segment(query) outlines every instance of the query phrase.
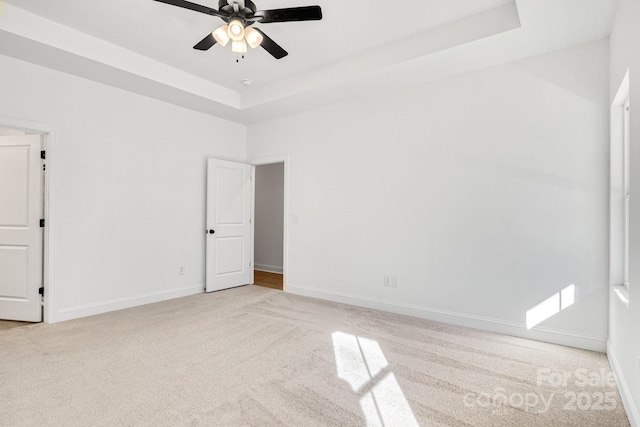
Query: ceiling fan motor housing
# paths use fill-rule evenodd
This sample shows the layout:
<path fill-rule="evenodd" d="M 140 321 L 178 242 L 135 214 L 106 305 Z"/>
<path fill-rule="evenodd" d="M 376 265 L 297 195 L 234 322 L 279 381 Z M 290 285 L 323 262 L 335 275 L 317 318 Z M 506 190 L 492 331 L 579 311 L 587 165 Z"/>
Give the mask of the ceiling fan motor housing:
<path fill-rule="evenodd" d="M 241 9 L 239 4 L 236 13 L 234 6 L 237 2 L 224 0 L 219 0 L 219 11 L 228 15 L 225 17 L 220 17 L 227 23 L 234 19 L 239 19 L 245 26 L 248 19 L 252 18 L 255 13 L 256 13 L 257 9 L 256 5 L 252 1 L 248 0 L 244 0 L 244 7 Z"/>

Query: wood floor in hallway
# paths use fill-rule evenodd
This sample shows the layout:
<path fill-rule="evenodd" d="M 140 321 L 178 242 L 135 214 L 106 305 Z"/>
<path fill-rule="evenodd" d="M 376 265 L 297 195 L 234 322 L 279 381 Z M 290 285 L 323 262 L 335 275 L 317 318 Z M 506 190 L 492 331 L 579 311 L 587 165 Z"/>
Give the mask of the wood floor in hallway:
<path fill-rule="evenodd" d="M 260 286 L 278 290 L 283 290 L 283 275 L 281 274 L 267 272 L 255 270 L 254 275 L 254 284 Z"/>

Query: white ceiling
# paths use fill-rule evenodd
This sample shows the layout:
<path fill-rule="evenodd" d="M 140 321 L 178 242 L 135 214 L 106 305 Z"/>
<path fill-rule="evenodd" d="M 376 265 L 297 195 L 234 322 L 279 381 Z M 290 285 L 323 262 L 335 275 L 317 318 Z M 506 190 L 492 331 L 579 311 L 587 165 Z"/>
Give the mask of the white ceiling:
<path fill-rule="evenodd" d="M 254 0 L 259 10 L 319 4 L 323 11 L 322 21 L 255 24 L 290 53 L 278 61 L 260 48 L 251 51 L 238 63 L 229 46 L 216 45 L 204 53 L 191 47 L 223 22 L 218 18 L 150 0 L 6 0 L 7 6 L 0 13 L 0 53 L 120 87 L 239 122 L 251 123 L 346 99 L 448 76 L 607 37 L 614 17 L 617 0 L 406 0 L 402 1 L 358 0 Z M 217 8 L 217 0 L 199 0 L 200 4 Z M 240 80 L 247 78 L 255 82 L 249 88 L 241 85 Z"/>

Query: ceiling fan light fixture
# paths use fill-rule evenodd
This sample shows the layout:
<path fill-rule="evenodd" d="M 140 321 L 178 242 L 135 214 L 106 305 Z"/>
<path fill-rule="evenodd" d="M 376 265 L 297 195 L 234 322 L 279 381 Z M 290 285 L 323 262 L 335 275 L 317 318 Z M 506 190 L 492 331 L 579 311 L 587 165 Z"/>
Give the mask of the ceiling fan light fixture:
<path fill-rule="evenodd" d="M 236 53 L 241 53 L 243 54 L 247 52 L 247 43 L 243 40 L 238 41 L 232 40 L 232 51 Z"/>
<path fill-rule="evenodd" d="M 251 48 L 255 48 L 261 45 L 263 38 L 262 34 L 258 31 L 253 28 L 249 27 L 248 26 L 245 30 L 245 39 L 247 43 Z"/>
<path fill-rule="evenodd" d="M 244 57 L 247 50 L 247 44 L 253 48 L 259 46 L 276 59 L 283 59 L 289 53 L 259 29 L 250 27 L 255 23 L 263 24 L 299 21 L 312 21 L 321 20 L 323 16 L 321 7 L 317 5 L 313 6 L 287 7 L 259 11 L 252 0 L 218 0 L 218 10 L 201 4 L 183 0 L 155 0 L 156 2 L 163 3 L 192 11 L 219 18 L 224 22 L 222 26 L 209 33 L 192 48 L 201 51 L 207 51 L 216 44 L 226 46 L 231 39 L 233 52 L 240 54 Z M 2 5 L 7 0 L 0 0 L 0 10 Z M 235 62 L 239 62 L 239 54 Z M 216 0 L 206 0 L 211 3 Z"/>
<path fill-rule="evenodd" d="M 235 19 L 228 23 L 228 34 L 231 40 L 238 42 L 244 39 L 245 33 L 245 29 L 242 23 L 239 20 Z"/>
<path fill-rule="evenodd" d="M 230 39 L 228 31 L 228 25 L 223 25 L 212 32 L 212 34 L 217 43 L 218 43 L 223 46 L 227 46 L 226 45 Z"/>

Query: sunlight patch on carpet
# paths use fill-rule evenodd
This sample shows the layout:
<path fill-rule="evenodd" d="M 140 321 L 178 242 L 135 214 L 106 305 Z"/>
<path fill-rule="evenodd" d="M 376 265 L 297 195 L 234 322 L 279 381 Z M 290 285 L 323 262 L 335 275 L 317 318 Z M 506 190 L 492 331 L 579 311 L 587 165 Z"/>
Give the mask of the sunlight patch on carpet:
<path fill-rule="evenodd" d="M 380 427 L 392 425 L 400 425 L 410 427 L 419 425 L 403 392 L 394 374 L 388 370 L 388 362 L 378 342 L 373 340 L 341 332 L 333 332 L 332 337 L 336 364 L 337 376 L 347 382 L 356 393 L 360 395 L 360 406 L 367 422 L 367 427 Z"/>

